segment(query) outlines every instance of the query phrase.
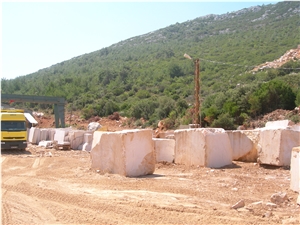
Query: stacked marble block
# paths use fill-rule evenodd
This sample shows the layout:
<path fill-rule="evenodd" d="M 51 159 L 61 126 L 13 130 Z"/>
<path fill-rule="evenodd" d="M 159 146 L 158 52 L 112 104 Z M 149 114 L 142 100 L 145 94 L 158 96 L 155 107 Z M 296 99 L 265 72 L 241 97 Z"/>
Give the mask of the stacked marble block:
<path fill-rule="evenodd" d="M 92 141 L 90 137 L 91 136 L 93 132 L 89 131 L 79 130 L 70 130 L 65 136 L 65 140 L 69 142 L 70 142 L 71 148 L 71 149 L 76 150 L 83 150 L 90 151 Z M 85 147 L 85 149 L 82 148 Z"/>
<path fill-rule="evenodd" d="M 299 126 L 290 126 L 290 120 L 282 120 L 278 121 L 267 122 L 265 128 L 260 129 L 260 133 L 258 151 L 258 162 L 261 164 L 266 164 L 278 166 L 290 166 L 291 160 L 291 152 L 294 147 L 300 146 L 300 133 Z"/>
<path fill-rule="evenodd" d="M 258 154 L 260 131 L 258 130 L 237 130 L 233 131 L 225 131 L 228 135 L 231 144 L 232 150 L 232 160 L 236 161 L 251 162 L 257 162 Z"/>
<path fill-rule="evenodd" d="M 219 168 L 228 165 L 232 164 L 232 149 L 230 141 L 228 136 L 224 129 L 218 128 L 196 128 L 194 129 L 182 129 L 174 131 L 175 139 L 175 163 L 183 164 L 189 166 L 202 166 L 214 168 Z"/>
<path fill-rule="evenodd" d="M 154 146 L 154 150 L 155 154 L 156 162 L 165 162 L 172 163 L 174 160 L 175 142 L 174 138 L 153 138 Z"/>
<path fill-rule="evenodd" d="M 29 129 L 28 141 L 33 144 L 38 144 L 43 141 L 44 142 L 41 146 L 46 145 L 50 142 L 57 141 L 58 144 L 70 144 L 72 150 L 82 150 L 89 151 L 91 150 L 92 138 L 93 131 L 74 130 L 70 128 L 60 128 L 54 129 L 56 128 L 42 129 L 31 127 L 33 128 Z"/>
<path fill-rule="evenodd" d="M 152 137 L 152 130 L 142 130 L 137 129 L 133 130 L 128 130 L 113 132 L 94 131 L 93 137 L 92 148 L 90 154 L 92 163 L 90 168 L 106 172 L 118 174 L 129 177 L 135 177 L 154 173 L 156 160 L 155 161 L 154 144 Z"/>
<path fill-rule="evenodd" d="M 290 189 L 294 191 L 299 193 L 297 201 L 297 205 L 298 203 L 300 206 L 300 146 L 296 147 L 295 146 L 292 150 L 291 157 L 291 165 L 290 170 L 291 178 Z"/>
<path fill-rule="evenodd" d="M 56 130 L 51 128 L 47 129 L 46 128 L 40 129 L 41 128 L 30 127 L 32 128 L 28 129 L 28 142 L 32 143 L 33 144 L 39 144 L 40 141 L 53 141 Z"/>
<path fill-rule="evenodd" d="M 257 162 L 261 164 L 265 164 L 279 166 L 289 166 L 291 162 L 291 154 L 292 148 L 300 145 L 300 133 L 299 126 L 289 126 L 290 121 L 286 120 L 280 121 L 274 121 L 266 123 L 266 127 L 254 130 L 246 130 L 230 131 L 226 131 L 230 139 L 231 144 L 233 152 L 233 160 L 239 161 L 252 162 Z"/>

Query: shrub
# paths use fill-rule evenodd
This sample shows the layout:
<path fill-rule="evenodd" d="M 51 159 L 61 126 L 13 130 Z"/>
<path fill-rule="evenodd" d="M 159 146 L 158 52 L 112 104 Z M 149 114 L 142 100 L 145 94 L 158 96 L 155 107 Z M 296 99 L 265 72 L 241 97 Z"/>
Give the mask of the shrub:
<path fill-rule="evenodd" d="M 230 117 L 229 113 L 224 113 L 226 114 L 222 114 L 217 118 L 219 119 L 214 120 L 212 124 L 210 125 L 213 127 L 218 128 L 222 128 L 226 130 L 231 130 L 235 129 L 234 120 L 234 119 Z"/>

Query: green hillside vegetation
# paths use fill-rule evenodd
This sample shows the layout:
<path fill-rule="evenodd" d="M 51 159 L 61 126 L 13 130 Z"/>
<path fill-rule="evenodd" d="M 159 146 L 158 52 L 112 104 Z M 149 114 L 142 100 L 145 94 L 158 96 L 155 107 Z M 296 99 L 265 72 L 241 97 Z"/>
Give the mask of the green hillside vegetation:
<path fill-rule="evenodd" d="M 275 4 L 263 5 L 221 15 L 210 15 L 182 23 L 176 23 L 165 28 L 125 40 L 103 49 L 76 57 L 25 76 L 21 76 L 11 80 L 2 79 L 1 84 L 2 93 L 9 94 L 16 94 L 64 97 L 68 101 L 67 110 L 81 110 L 83 117 L 87 119 L 97 115 L 101 117 L 110 115 L 117 111 L 122 116 L 134 118 L 138 124 L 141 118 L 147 121 L 143 126 L 156 126 L 158 121 L 164 119 L 170 127 L 175 128 L 182 124 L 188 124 L 193 122 L 194 86 L 194 62 L 183 57 L 185 52 L 195 59 L 200 57 L 201 97 L 201 126 L 222 127 L 228 129 L 234 129 L 239 125 L 247 123 L 252 119 L 276 109 L 293 109 L 296 105 L 300 105 L 300 60 L 292 61 L 277 69 L 267 69 L 255 73 L 251 72 L 254 66 L 277 59 L 290 49 L 295 49 L 299 44 L 299 24 L 300 2 L 282 2 Z M 33 109 L 47 109 L 50 105 L 27 103 L 26 107 Z"/>

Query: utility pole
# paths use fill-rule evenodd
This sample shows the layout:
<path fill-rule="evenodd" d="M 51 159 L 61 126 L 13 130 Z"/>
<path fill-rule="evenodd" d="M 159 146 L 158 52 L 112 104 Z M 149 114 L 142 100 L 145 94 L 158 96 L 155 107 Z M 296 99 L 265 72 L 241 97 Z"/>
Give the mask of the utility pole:
<path fill-rule="evenodd" d="M 195 62 L 195 79 L 194 77 L 195 88 L 194 93 L 195 91 L 195 115 L 194 122 L 196 125 L 197 126 L 201 127 L 201 120 L 199 123 L 199 110 L 201 114 L 201 112 L 200 107 L 200 99 L 199 101 L 200 95 L 200 84 L 199 86 L 200 78 L 200 66 L 199 59 L 196 59 Z M 201 117 L 201 115 L 200 114 L 200 119 Z"/>
<path fill-rule="evenodd" d="M 195 101 L 194 105 L 195 109 L 194 118 L 193 122 L 196 127 L 201 127 L 201 105 L 200 101 L 201 97 L 200 90 L 200 60 L 198 59 L 197 58 L 194 62 L 195 67 L 194 84 L 195 84 L 194 89 L 194 95 Z M 185 53 L 184 56 L 184 57 L 188 59 L 193 60 L 189 55 Z M 199 119 L 199 114 L 200 116 L 200 122 Z M 200 114 L 199 112 L 200 110 Z"/>

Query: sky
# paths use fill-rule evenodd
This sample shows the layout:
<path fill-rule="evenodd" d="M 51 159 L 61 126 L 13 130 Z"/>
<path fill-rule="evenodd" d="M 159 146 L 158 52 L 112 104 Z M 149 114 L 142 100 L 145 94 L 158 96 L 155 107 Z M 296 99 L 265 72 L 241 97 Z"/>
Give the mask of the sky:
<path fill-rule="evenodd" d="M 93 52 L 133 37 L 142 35 L 169 26 L 173 24 L 180 23 L 210 14 L 222 14 L 235 11 L 253 6 L 262 5 L 273 4 L 279 1 L 233 1 L 231 2 L 219 0 L 218 2 L 214 1 L 135 1 L 91 1 L 87 2 L 77 1 L 25 1 L 9 1 L 1 0 L 1 78 L 10 79 L 30 74 L 80 55 Z"/>

